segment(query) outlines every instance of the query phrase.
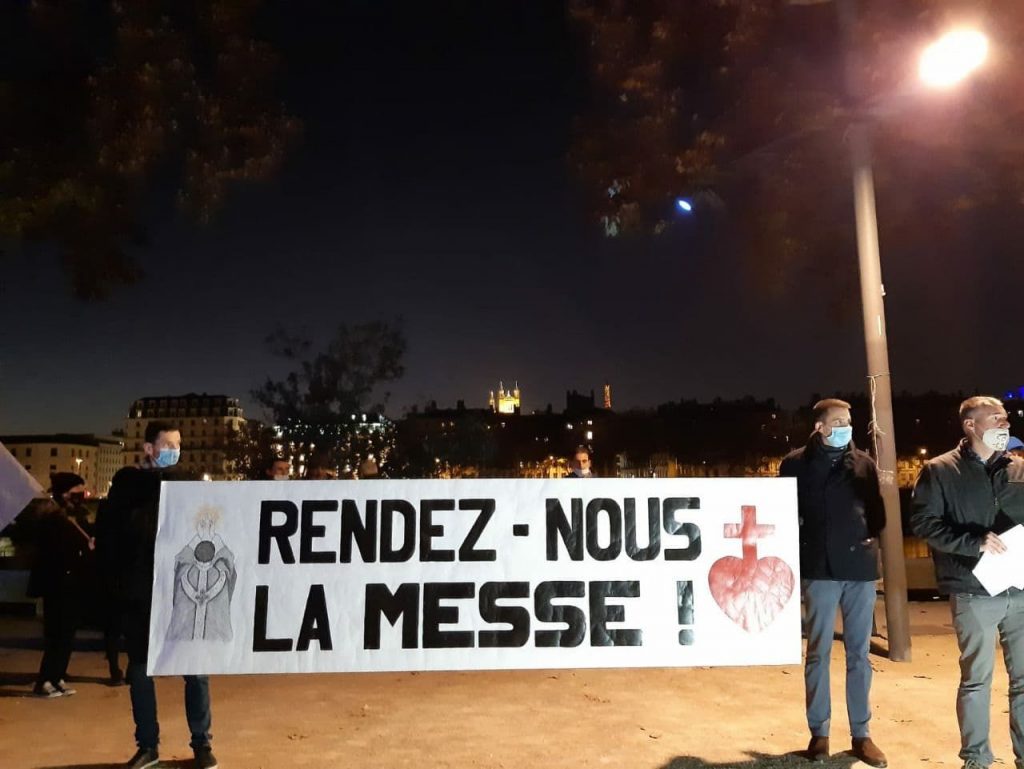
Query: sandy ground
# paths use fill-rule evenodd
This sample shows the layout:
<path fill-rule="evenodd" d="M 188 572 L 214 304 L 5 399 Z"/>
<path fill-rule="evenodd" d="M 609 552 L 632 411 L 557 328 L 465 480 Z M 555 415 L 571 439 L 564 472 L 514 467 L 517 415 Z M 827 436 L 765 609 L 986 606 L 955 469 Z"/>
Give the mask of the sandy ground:
<path fill-rule="evenodd" d="M 643 669 L 217 677 L 212 681 L 214 749 L 224 769 L 264 769 L 307 766 L 369 769 L 614 767 L 628 769 L 813 766 L 795 752 L 807 745 L 800 666 L 749 668 Z M 40 653 L 13 641 L 0 622 L 0 764 L 3 769 L 110 767 L 125 761 L 134 751 L 128 689 L 105 686 L 105 662 L 97 651 L 76 652 L 70 665 L 77 696 L 44 701 L 27 696 Z M 960 766 L 954 698 L 958 678 L 955 641 L 948 628 L 948 609 L 943 604 L 912 604 L 913 663 L 895 663 L 874 654 L 872 737 L 888 753 L 890 767 Z M 158 694 L 161 712 L 163 766 L 191 767 L 180 679 L 159 679 Z M 821 767 L 860 765 L 850 755 L 843 689 L 843 654 L 837 641 L 832 660 L 833 700 L 832 759 Z M 998 758 L 1013 767 L 1008 735 L 1006 674 L 1000 662 L 993 687 L 993 747 Z"/>

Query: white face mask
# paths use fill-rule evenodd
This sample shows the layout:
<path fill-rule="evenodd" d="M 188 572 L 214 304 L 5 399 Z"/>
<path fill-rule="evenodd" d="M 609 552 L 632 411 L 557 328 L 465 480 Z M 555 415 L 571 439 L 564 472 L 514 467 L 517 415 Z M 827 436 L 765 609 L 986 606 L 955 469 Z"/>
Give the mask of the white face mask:
<path fill-rule="evenodd" d="M 286 481 L 291 477 L 287 474 L 276 474 L 273 476 L 273 480 L 278 481 Z"/>
<path fill-rule="evenodd" d="M 982 441 L 986 447 L 999 452 L 1005 451 L 1007 446 L 1010 435 L 1008 428 L 990 428 L 983 433 Z"/>

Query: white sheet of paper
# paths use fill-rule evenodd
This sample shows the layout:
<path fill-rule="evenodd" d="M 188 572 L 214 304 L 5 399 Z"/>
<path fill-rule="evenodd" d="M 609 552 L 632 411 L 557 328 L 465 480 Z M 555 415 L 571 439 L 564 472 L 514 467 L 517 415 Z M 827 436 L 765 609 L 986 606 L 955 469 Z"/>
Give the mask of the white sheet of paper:
<path fill-rule="evenodd" d="M 1005 553 L 998 554 L 984 553 L 973 571 L 975 575 L 991 596 L 1004 591 L 1010 587 L 1024 588 L 1024 526 L 1018 525 L 998 536 L 1008 548 Z"/>

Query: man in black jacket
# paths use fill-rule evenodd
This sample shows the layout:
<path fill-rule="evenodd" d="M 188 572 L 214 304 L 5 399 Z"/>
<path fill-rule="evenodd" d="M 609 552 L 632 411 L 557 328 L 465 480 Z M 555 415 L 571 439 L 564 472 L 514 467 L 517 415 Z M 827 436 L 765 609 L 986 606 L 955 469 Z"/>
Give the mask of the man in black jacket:
<path fill-rule="evenodd" d="M 789 454 L 781 463 L 779 476 L 797 478 L 802 586 L 806 610 L 807 646 L 805 668 L 806 712 L 811 738 L 807 751 L 808 757 L 818 762 L 828 759 L 831 710 L 829 670 L 837 609 L 842 611 L 846 664 L 846 698 L 854 756 L 873 767 L 886 767 L 886 757 L 869 736 L 871 667 L 868 658 L 877 580 L 877 537 L 886 523 L 875 464 L 869 455 L 853 446 L 850 404 L 838 399 L 826 399 L 813 406 L 814 430 L 806 446 Z"/>
<path fill-rule="evenodd" d="M 911 523 L 916 534 L 926 540 L 932 549 L 940 592 L 948 593 L 960 651 L 961 678 L 957 696 L 957 711 L 961 740 L 960 756 L 964 769 L 983 769 L 994 761 L 989 738 L 989 718 L 995 643 L 997 636 L 1002 646 L 1008 672 L 1011 739 L 1018 769 L 1024 769 L 1024 591 L 1012 587 L 992 597 L 972 572 L 983 553 L 999 554 L 1007 550 L 999 534 L 1024 521 L 1024 460 L 1008 454 L 1009 422 L 1004 406 L 996 397 L 976 396 L 963 401 L 958 412 L 964 437 L 956 448 L 926 463 L 914 489 Z"/>
<path fill-rule="evenodd" d="M 154 682 L 147 674 L 149 632 L 160 483 L 167 477 L 166 472 L 179 460 L 181 437 L 177 427 L 165 422 L 153 421 L 146 426 L 144 447 L 145 456 L 140 467 L 124 467 L 115 475 L 105 504 L 101 507 L 97 522 L 97 544 L 122 604 L 124 632 L 129 660 L 127 671 L 138 750 L 126 765 L 126 769 L 143 769 L 158 764 L 159 729 Z M 216 769 L 217 763 L 210 746 L 210 730 L 211 720 L 208 676 L 184 676 L 186 714 L 197 769 Z"/>

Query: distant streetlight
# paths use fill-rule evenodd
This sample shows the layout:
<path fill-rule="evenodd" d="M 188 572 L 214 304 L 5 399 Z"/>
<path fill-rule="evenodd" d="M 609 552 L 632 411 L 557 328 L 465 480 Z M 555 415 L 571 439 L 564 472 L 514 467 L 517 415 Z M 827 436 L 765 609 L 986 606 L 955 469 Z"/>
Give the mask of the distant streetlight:
<path fill-rule="evenodd" d="M 919 63 L 919 76 L 926 85 L 934 88 L 943 89 L 953 87 L 965 79 L 983 64 L 987 56 L 989 45 L 987 37 L 976 29 L 956 29 L 947 33 L 927 47 L 922 53 Z"/>
<path fill-rule="evenodd" d="M 692 212 L 693 208 L 692 203 L 688 200 L 684 198 L 678 198 L 675 203 L 676 207 L 679 212 L 688 214 Z"/>

